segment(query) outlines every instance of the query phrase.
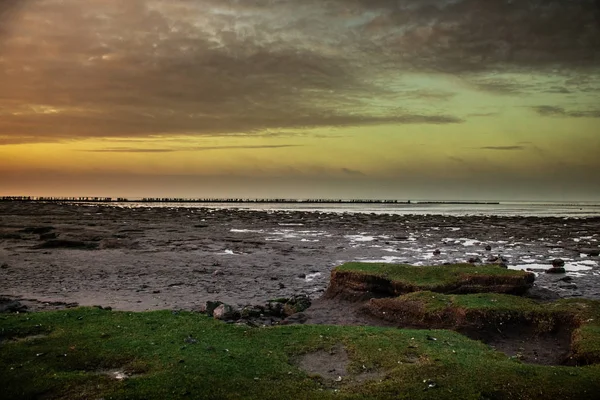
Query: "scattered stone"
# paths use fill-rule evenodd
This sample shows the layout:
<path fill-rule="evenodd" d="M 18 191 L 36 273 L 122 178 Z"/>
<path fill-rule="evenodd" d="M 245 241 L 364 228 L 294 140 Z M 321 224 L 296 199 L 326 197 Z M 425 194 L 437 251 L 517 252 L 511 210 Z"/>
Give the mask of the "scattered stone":
<path fill-rule="evenodd" d="M 221 304 L 213 310 L 213 318 L 221 320 L 234 320 L 239 319 L 240 314 L 232 306 L 225 304 Z"/>
<path fill-rule="evenodd" d="M 486 251 L 491 251 L 492 249 L 493 248 L 489 245 L 486 245 L 485 248 Z"/>
<path fill-rule="evenodd" d="M 524 296 L 530 298 L 543 301 L 553 301 L 559 299 L 560 297 L 557 293 L 549 289 L 536 286 L 534 286 L 526 292 Z"/>
<path fill-rule="evenodd" d="M 563 284 L 559 285 L 560 288 L 565 289 L 576 289 L 579 287 L 575 284 L 571 284 L 567 283 L 565 284 Z"/>
<path fill-rule="evenodd" d="M 17 300 L 13 300 L 8 298 L 0 297 L 0 313 L 12 313 L 25 312 L 27 311 L 27 307 Z"/>
<path fill-rule="evenodd" d="M 574 279 L 570 276 L 566 276 L 561 278 L 560 277 L 559 281 L 568 282 L 570 282 Z"/>
<path fill-rule="evenodd" d="M 284 304 L 283 309 L 285 315 L 288 316 L 305 311 L 311 306 L 311 301 L 309 297 L 304 294 L 299 294 L 301 295 L 296 295 L 292 297 Z"/>
<path fill-rule="evenodd" d="M 433 251 L 433 255 L 435 256 L 439 256 L 441 253 L 442 252 L 438 249 L 437 249 Z"/>
<path fill-rule="evenodd" d="M 285 285 L 283 283 L 279 282 L 278 285 L 279 289 L 284 289 L 285 287 Z"/>
<path fill-rule="evenodd" d="M 306 278 L 306 274 L 300 274 L 296 276 L 301 279 L 305 279 Z"/>
<path fill-rule="evenodd" d="M 468 263 L 474 264 L 477 263 L 482 263 L 482 260 L 478 257 L 471 257 L 468 259 Z"/>
<path fill-rule="evenodd" d="M 194 344 L 198 343 L 198 340 L 194 338 L 190 335 L 188 337 L 184 339 L 184 342 L 190 344 Z"/>
<path fill-rule="evenodd" d="M 565 263 L 564 260 L 560 259 L 554 259 L 552 262 L 552 266 L 555 268 L 564 267 Z"/>
<path fill-rule="evenodd" d="M 553 267 L 545 271 L 546 273 L 555 274 L 561 274 L 566 273 L 566 271 L 564 267 Z"/>
<path fill-rule="evenodd" d="M 224 272 L 222 270 L 218 269 L 214 271 L 212 275 L 215 276 L 223 276 L 224 274 Z"/>
<path fill-rule="evenodd" d="M 207 301 L 205 307 L 205 311 L 208 316 L 213 316 L 213 313 L 215 309 L 219 306 L 223 304 L 222 302 L 218 301 Z"/>
<path fill-rule="evenodd" d="M 308 319 L 308 317 L 305 313 L 301 312 L 292 315 L 280 322 L 281 325 L 302 324 L 306 323 Z"/>

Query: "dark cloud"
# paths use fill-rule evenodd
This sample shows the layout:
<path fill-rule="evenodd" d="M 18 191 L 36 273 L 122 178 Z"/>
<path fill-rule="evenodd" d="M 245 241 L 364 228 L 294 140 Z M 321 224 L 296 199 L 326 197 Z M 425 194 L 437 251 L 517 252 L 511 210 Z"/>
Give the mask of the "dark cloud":
<path fill-rule="evenodd" d="M 454 74 L 479 90 L 508 95 L 540 90 L 541 83 L 527 84 L 496 76 L 495 72 L 528 72 L 555 70 L 564 75 L 564 85 L 542 90 L 594 91 L 600 87 L 595 77 L 600 60 L 600 31 L 596 1 L 426 0 L 308 0 L 304 1 L 278 0 L 178 0 L 89 0 L 83 8 L 78 0 L 2 1 L 0 48 L 0 136 L 36 138 L 41 141 L 96 137 L 145 137 L 156 135 L 259 135 L 278 130 L 387 124 L 452 124 L 464 122 L 444 109 L 444 102 L 452 99 L 456 93 L 410 87 L 390 87 L 389 82 L 411 72 Z M 421 101 L 435 106 L 424 112 L 415 103 Z"/>
<path fill-rule="evenodd" d="M 560 117 L 583 118 L 600 118 L 600 109 L 594 110 L 589 110 L 581 111 L 583 110 L 569 111 L 565 110 L 563 107 L 551 106 L 544 105 L 532 107 L 539 115 L 547 117 Z"/>
<path fill-rule="evenodd" d="M 9 35 L 3 42 L 7 56 L 0 59 L 0 104 L 7 112 L 0 111 L 0 132 L 11 135 L 68 138 L 139 136 L 162 134 L 260 134 L 266 130 L 383 124 L 442 124 L 463 122 L 457 117 L 435 113 L 431 115 L 408 111 L 399 113 L 396 108 L 380 107 L 375 113 L 369 105 L 371 100 L 393 95 L 384 86 L 374 82 L 368 68 L 355 62 L 359 54 L 352 49 L 343 52 L 336 46 L 350 39 L 340 30 L 331 39 L 340 43 L 327 43 L 327 38 L 311 36 L 309 25 L 312 9 L 289 2 L 267 2 L 261 1 L 241 2 L 183 1 L 179 2 L 130 0 L 126 2 L 92 0 L 82 9 L 76 0 L 57 1 L 40 0 L 21 8 L 20 16 L 9 25 Z M 449 93 L 422 91 L 405 95 L 442 100 L 451 97 Z M 314 22 L 317 28 L 327 29 L 328 21 Z M 265 14 L 245 13 L 262 8 Z M 223 8 L 231 8 L 231 13 L 217 12 Z M 282 15 L 278 9 L 288 10 Z"/>
<path fill-rule="evenodd" d="M 518 1 L 512 0 L 448 0 L 433 1 L 411 0 L 400 1 L 386 0 L 377 1 L 359 0 L 357 4 L 365 10 L 379 10 L 380 14 L 364 26 L 372 31 L 374 25 L 392 51 L 396 49 L 403 51 L 400 58 L 420 68 L 427 68 L 450 72 L 488 70 L 492 68 L 505 67 L 596 67 L 600 57 L 600 27 L 599 18 L 600 8 L 596 0 L 557 0 L 553 1 L 541 0 Z M 394 28 L 403 27 L 394 33 Z"/>

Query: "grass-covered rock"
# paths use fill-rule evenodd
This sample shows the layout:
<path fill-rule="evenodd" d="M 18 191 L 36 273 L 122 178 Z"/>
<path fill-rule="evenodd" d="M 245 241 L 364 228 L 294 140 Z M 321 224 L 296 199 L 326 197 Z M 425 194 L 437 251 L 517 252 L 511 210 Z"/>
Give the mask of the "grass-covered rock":
<path fill-rule="evenodd" d="M 593 363 L 600 363 L 600 302 L 580 299 L 564 299 L 549 303 L 540 303 L 530 299 L 503 294 L 489 293 L 458 295 L 447 295 L 427 291 L 411 293 L 394 298 L 371 299 L 363 309 L 373 316 L 404 326 L 419 328 L 453 329 L 460 332 L 481 334 L 486 331 L 501 334 L 510 330 L 519 329 L 520 335 L 529 334 L 533 337 L 550 334 L 558 335 L 566 331 L 569 335 L 569 353 L 565 355 L 563 362 L 576 365 L 583 365 Z"/>
<path fill-rule="evenodd" d="M 455 332 L 443 330 L 405 330 L 368 327 L 312 326 L 288 326 L 257 328 L 228 324 L 195 313 L 162 311 L 139 313 L 117 312 L 88 308 L 61 311 L 5 315 L 0 315 L 0 399 L 279 399 L 283 398 L 316 399 L 592 399 L 600 392 L 600 366 L 570 367 L 552 367 L 523 364 Z M 583 331 L 580 344 L 594 347 L 594 330 Z M 583 313 L 590 312 L 593 307 L 583 302 L 572 305 Z M 319 371 L 333 369 L 332 377 L 324 376 Z M 431 310 L 439 310 L 445 306 L 433 304 Z"/>
<path fill-rule="evenodd" d="M 534 275 L 528 272 L 509 270 L 496 265 L 482 266 L 476 266 L 469 264 L 461 264 L 434 266 L 416 266 L 397 264 L 371 263 L 363 263 L 351 262 L 337 267 L 332 271 L 330 283 L 326 296 L 330 298 L 338 297 L 348 300 L 360 301 L 373 297 L 389 297 L 417 291 L 430 291 L 444 293 L 479 293 L 486 292 L 522 294 L 533 285 Z"/>

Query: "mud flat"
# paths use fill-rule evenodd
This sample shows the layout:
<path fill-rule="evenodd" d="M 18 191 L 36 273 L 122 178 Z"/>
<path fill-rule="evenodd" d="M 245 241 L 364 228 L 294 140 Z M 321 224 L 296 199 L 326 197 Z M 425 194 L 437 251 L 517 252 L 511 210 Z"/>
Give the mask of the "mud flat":
<path fill-rule="evenodd" d="M 505 263 L 509 269 L 530 270 L 536 275 L 535 288 L 547 288 L 558 297 L 600 299 L 599 234 L 600 218 L 567 219 L 563 218 L 406 215 L 353 214 L 291 211 L 258 211 L 188 207 L 122 207 L 111 205 L 2 202 L 0 206 L 0 296 L 36 300 L 32 305 L 71 303 L 108 306 L 118 310 L 196 309 L 209 300 L 218 300 L 237 306 L 263 303 L 269 299 L 290 297 L 304 292 L 314 300 L 312 309 L 330 310 L 313 322 L 364 322 L 362 318 L 338 312 L 334 304 L 323 304 L 320 299 L 326 291 L 332 268 L 347 262 L 385 262 L 415 265 L 439 265 L 471 262 L 478 266 Z M 545 274 L 554 259 L 565 261 L 565 274 Z"/>

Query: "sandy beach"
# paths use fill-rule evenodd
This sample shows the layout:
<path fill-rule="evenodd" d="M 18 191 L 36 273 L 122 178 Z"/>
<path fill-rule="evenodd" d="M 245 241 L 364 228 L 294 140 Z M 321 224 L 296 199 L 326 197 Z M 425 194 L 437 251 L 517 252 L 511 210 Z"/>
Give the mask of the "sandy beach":
<path fill-rule="evenodd" d="M 279 211 L 266 212 L 230 209 L 147 207 L 134 208 L 98 205 L 4 202 L 0 204 L 0 295 L 13 298 L 37 300 L 40 308 L 53 306 L 42 303 L 54 302 L 109 306 L 118 310 L 197 309 L 209 300 L 219 300 L 235 306 L 261 304 L 270 299 L 306 293 L 314 300 L 314 309 L 332 307 L 318 302 L 327 287 L 331 268 L 347 261 L 365 261 L 433 265 L 471 261 L 482 264 L 504 260 L 509 268 L 530 270 L 536 273 L 536 287 L 549 289 L 561 297 L 581 297 L 600 300 L 599 234 L 600 217 L 571 219 L 561 218 L 472 216 L 464 217 L 425 215 L 389 215 Z M 567 273 L 556 275 L 544 273 L 556 258 L 564 260 Z"/>

